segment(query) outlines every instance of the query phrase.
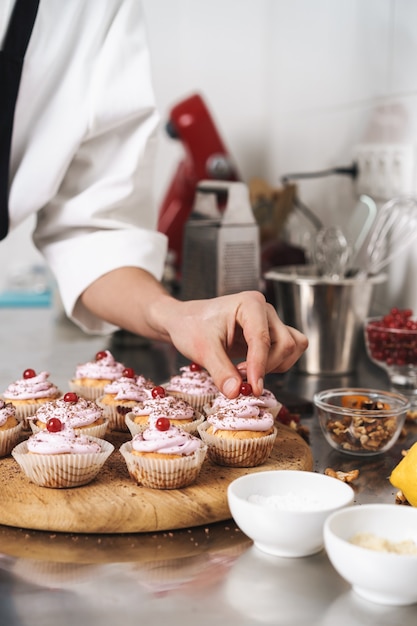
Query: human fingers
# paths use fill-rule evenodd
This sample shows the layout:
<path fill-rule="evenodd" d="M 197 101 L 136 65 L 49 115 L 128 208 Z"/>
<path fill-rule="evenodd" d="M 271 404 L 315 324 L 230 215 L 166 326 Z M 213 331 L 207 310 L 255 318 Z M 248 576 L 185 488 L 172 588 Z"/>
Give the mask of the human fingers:
<path fill-rule="evenodd" d="M 248 346 L 246 362 L 238 364 L 239 371 L 246 370 L 247 379 L 250 383 L 255 393 L 261 393 L 265 373 L 272 372 L 285 372 L 293 366 L 307 348 L 308 344 L 307 338 L 297 330 L 284 324 L 280 319 L 272 305 L 266 303 L 267 330 L 263 328 L 254 330 L 250 326 L 243 332 Z"/>

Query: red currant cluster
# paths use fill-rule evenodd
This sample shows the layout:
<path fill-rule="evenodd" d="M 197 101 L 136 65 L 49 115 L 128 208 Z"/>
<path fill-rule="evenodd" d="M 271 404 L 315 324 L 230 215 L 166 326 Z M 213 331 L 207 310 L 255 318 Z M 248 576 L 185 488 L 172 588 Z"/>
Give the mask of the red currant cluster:
<path fill-rule="evenodd" d="M 392 308 L 388 314 L 377 320 L 369 321 L 365 329 L 365 333 L 368 351 L 372 359 L 390 366 L 396 366 L 417 365 L 417 320 L 412 319 L 413 313 L 412 309 L 404 309 Z"/>

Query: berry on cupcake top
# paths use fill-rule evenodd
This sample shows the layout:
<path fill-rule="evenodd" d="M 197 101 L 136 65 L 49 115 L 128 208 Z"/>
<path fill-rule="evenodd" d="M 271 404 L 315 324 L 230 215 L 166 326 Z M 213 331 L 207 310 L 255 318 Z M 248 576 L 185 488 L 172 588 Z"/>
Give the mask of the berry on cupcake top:
<path fill-rule="evenodd" d="M 27 400 L 40 398 L 57 397 L 60 393 L 56 385 L 48 380 L 50 375 L 48 372 L 44 371 L 38 374 L 32 369 L 28 369 L 23 372 L 22 378 L 10 384 L 4 392 L 3 397 L 7 400 Z"/>
<path fill-rule="evenodd" d="M 153 452 L 165 454 L 184 455 L 189 455 L 194 453 L 202 444 L 200 439 L 171 424 L 169 417 L 161 416 L 150 419 L 149 426 L 144 431 L 134 436 L 132 440 L 132 449 L 141 452 L 149 453 Z"/>
<path fill-rule="evenodd" d="M 54 417 L 47 423 L 46 428 L 31 436 L 27 441 L 27 448 L 29 452 L 40 454 L 80 454 L 97 453 L 101 451 L 100 444 L 89 437 L 77 434 L 69 425 L 61 422 L 58 418 Z"/>
<path fill-rule="evenodd" d="M 95 402 L 79 397 L 75 392 L 68 392 L 62 398 L 45 403 L 38 408 L 35 414 L 34 419 L 47 425 L 50 419 L 57 419 L 61 422 L 73 428 L 79 428 L 93 424 L 103 416 L 103 411 Z"/>
<path fill-rule="evenodd" d="M 76 379 L 86 378 L 95 379 L 115 380 L 123 375 L 124 370 L 126 369 L 124 364 L 117 361 L 109 350 L 104 350 L 96 353 L 95 360 L 80 364 L 76 367 L 75 376 Z"/>
<path fill-rule="evenodd" d="M 212 378 L 206 370 L 200 366 L 192 362 L 190 365 L 181 367 L 179 374 L 173 376 L 165 386 L 166 390 L 169 391 L 182 392 L 190 394 L 201 394 L 208 395 L 217 394 L 219 391 Z"/>

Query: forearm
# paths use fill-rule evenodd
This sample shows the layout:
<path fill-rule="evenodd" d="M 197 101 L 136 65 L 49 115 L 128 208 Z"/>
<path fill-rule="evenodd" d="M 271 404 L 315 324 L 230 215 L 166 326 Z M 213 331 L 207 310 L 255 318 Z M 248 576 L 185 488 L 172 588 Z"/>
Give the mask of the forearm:
<path fill-rule="evenodd" d="M 179 304 L 151 274 L 139 268 L 131 267 L 124 267 L 105 274 L 91 284 L 83 293 L 81 297 L 82 303 L 93 315 L 133 333 L 158 340 L 167 341 L 171 340 L 163 321 L 166 312 L 171 310 Z"/>

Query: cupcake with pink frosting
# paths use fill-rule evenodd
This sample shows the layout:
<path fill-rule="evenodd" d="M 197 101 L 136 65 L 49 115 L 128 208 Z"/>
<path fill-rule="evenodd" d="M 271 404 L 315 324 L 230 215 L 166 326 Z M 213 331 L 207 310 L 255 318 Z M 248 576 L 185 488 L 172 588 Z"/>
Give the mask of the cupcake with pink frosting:
<path fill-rule="evenodd" d="M 137 404 L 126 416 L 126 424 L 132 436 L 142 431 L 148 424 L 150 419 L 161 417 L 168 417 L 172 425 L 177 426 L 192 434 L 196 435 L 198 426 L 204 421 L 204 416 L 190 404 L 179 397 L 168 395 L 163 386 L 156 386 L 152 388 L 150 397 Z"/>
<path fill-rule="evenodd" d="M 96 353 L 94 360 L 77 365 L 74 376 L 69 382 L 69 386 L 70 390 L 87 399 L 94 400 L 103 395 L 105 386 L 123 376 L 123 373 L 126 368 L 124 364 L 117 361 L 109 350 L 104 350 Z"/>
<path fill-rule="evenodd" d="M 258 405 L 261 411 L 265 410 L 273 415 L 275 420 L 282 406 L 273 393 L 269 389 L 264 389 L 261 395 L 257 396 L 254 395 L 251 390 L 251 386 L 244 381 L 241 386 L 241 392 L 238 397 L 244 405 L 249 403 Z M 219 391 L 217 396 L 203 407 L 204 413 L 208 415 L 228 406 L 231 401 Z"/>
<path fill-rule="evenodd" d="M 0 457 L 6 456 L 11 452 L 12 448 L 16 445 L 23 427 L 23 421 L 18 419 L 16 416 L 16 410 L 13 404 L 0 399 Z"/>
<path fill-rule="evenodd" d="M 252 394 L 251 385 L 243 382 L 240 395 L 236 399 L 219 398 L 217 406 L 206 415 L 206 420 L 198 428 L 201 439 L 208 445 L 208 457 L 216 464 L 233 467 L 254 467 L 260 465 L 266 461 L 270 455 L 277 435 L 273 414 L 260 404 L 259 399 Z"/>
<path fill-rule="evenodd" d="M 68 424 L 63 423 L 57 418 L 52 418 L 48 421 L 47 428 L 39 431 L 13 448 L 12 455 L 29 480 L 39 486 L 53 488 L 65 488 L 81 486 L 91 482 L 96 477 L 114 448 L 112 444 L 105 440 L 76 433 Z"/>
<path fill-rule="evenodd" d="M 16 416 L 23 421 L 24 428 L 28 428 L 28 423 L 27 418 L 33 415 L 39 406 L 44 403 L 60 397 L 61 392 L 55 384 L 49 380 L 50 373 L 43 371 L 38 375 L 34 369 L 28 368 L 23 373 L 22 378 L 11 383 L 2 394 L 2 399 L 13 404 L 16 410 Z"/>
<path fill-rule="evenodd" d="M 74 392 L 68 392 L 60 399 L 45 403 L 38 408 L 34 416 L 28 420 L 34 434 L 40 430 L 45 430 L 50 419 L 55 418 L 59 419 L 62 423 L 74 429 L 76 433 L 102 438 L 104 437 L 108 426 L 108 420 L 104 415 L 103 410 L 95 402 L 80 397 Z"/>
<path fill-rule="evenodd" d="M 103 395 L 97 398 L 96 402 L 103 410 L 105 415 L 109 420 L 109 429 L 117 431 L 128 431 L 125 419 L 126 414 L 133 410 L 133 408 L 151 396 L 151 392 L 155 385 L 151 380 L 141 375 L 136 375 L 132 368 L 125 368 L 121 377 L 105 386 Z"/>
<path fill-rule="evenodd" d="M 170 419 L 162 416 L 157 418 L 151 418 L 148 427 L 133 437 L 131 441 L 125 442 L 120 448 L 120 452 L 125 460 L 129 474 L 139 485 L 156 489 L 176 489 L 186 487 L 196 480 L 201 470 L 207 451 L 207 446 L 197 437 L 171 424 Z"/>
<path fill-rule="evenodd" d="M 180 368 L 179 374 L 172 376 L 168 382 L 163 385 L 168 394 L 173 395 L 187 401 L 191 405 L 198 410 L 202 411 L 204 405 L 212 401 L 219 391 L 209 373 L 199 365 L 195 363 Z"/>

